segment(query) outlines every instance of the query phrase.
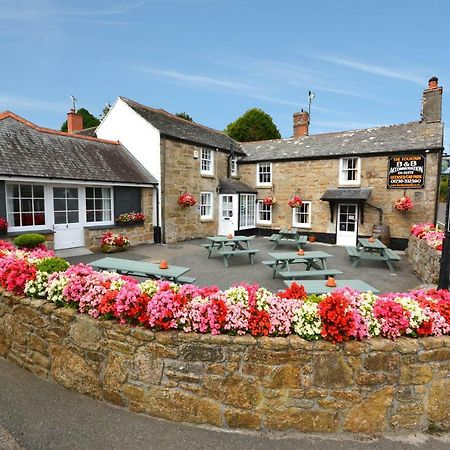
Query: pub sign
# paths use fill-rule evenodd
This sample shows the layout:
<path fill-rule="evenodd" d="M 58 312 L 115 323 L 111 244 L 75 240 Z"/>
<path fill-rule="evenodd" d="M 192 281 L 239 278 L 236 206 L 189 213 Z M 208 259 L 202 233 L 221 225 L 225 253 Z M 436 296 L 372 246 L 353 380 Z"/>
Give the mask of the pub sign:
<path fill-rule="evenodd" d="M 424 188 L 425 164 L 425 155 L 401 155 L 399 156 L 393 156 L 389 157 L 387 187 L 390 189 L 420 189 Z"/>

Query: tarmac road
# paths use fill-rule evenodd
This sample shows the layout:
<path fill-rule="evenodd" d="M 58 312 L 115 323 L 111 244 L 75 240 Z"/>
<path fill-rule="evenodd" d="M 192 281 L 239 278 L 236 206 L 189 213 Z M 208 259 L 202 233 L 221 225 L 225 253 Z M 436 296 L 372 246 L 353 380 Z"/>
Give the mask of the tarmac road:
<path fill-rule="evenodd" d="M 170 449 L 182 450 L 218 449 L 231 450 L 240 449 L 267 450 L 271 449 L 294 450 L 392 450 L 408 449 L 448 450 L 450 446 L 450 435 L 390 435 L 374 438 L 365 437 L 357 438 L 341 435 L 315 435 L 295 434 L 223 432 L 204 427 L 192 426 L 155 419 L 128 411 L 84 396 L 43 380 L 1 358 L 0 359 L 0 450 L 39 449 L 101 450 Z"/>

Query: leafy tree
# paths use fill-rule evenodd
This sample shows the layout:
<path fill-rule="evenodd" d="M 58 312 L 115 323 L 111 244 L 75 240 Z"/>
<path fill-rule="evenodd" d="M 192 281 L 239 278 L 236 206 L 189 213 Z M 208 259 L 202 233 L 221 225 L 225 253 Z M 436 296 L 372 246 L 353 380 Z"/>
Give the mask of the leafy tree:
<path fill-rule="evenodd" d="M 100 120 L 89 112 L 89 111 L 84 108 L 81 108 L 77 110 L 77 114 L 80 114 L 83 118 L 83 128 L 89 128 L 98 126 L 100 124 Z M 61 131 L 66 132 L 68 131 L 67 120 L 62 124 L 61 129 Z"/>
<path fill-rule="evenodd" d="M 107 102 L 104 107 L 100 116 L 100 120 L 103 120 L 111 108 L 112 107 L 110 103 L 108 102 Z"/>
<path fill-rule="evenodd" d="M 235 121 L 229 124 L 224 131 L 227 135 L 240 142 L 246 142 L 281 138 L 280 132 L 274 123 L 272 117 L 259 108 L 251 108 Z"/>
<path fill-rule="evenodd" d="M 193 122 L 193 118 L 188 114 L 185 112 L 182 112 L 174 114 L 178 117 L 188 121 Z"/>

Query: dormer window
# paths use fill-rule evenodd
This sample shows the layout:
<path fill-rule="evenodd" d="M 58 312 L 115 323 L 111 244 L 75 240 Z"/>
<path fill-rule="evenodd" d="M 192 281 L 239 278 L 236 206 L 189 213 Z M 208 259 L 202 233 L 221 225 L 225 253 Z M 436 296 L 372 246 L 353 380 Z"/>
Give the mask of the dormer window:
<path fill-rule="evenodd" d="M 361 159 L 358 157 L 348 157 L 346 158 L 341 158 L 339 166 L 339 184 L 348 186 L 349 185 L 360 185 Z"/>

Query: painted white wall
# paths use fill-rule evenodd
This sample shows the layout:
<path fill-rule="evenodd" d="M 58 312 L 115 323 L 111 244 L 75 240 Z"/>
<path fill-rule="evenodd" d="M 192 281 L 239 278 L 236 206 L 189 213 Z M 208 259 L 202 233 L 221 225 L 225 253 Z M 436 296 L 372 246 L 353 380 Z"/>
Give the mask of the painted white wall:
<path fill-rule="evenodd" d="M 118 98 L 96 130 L 96 133 L 99 138 L 111 140 L 119 140 L 130 152 L 157 180 L 160 184 L 161 176 L 160 147 L 160 132 L 131 108 L 120 98 Z M 154 204 L 154 212 L 153 223 L 156 223 L 156 204 Z M 161 218 L 161 205 L 159 205 L 160 210 L 159 212 Z M 156 202 L 156 196 L 154 196 L 154 202 Z M 159 199 L 161 194 L 159 190 Z"/>

